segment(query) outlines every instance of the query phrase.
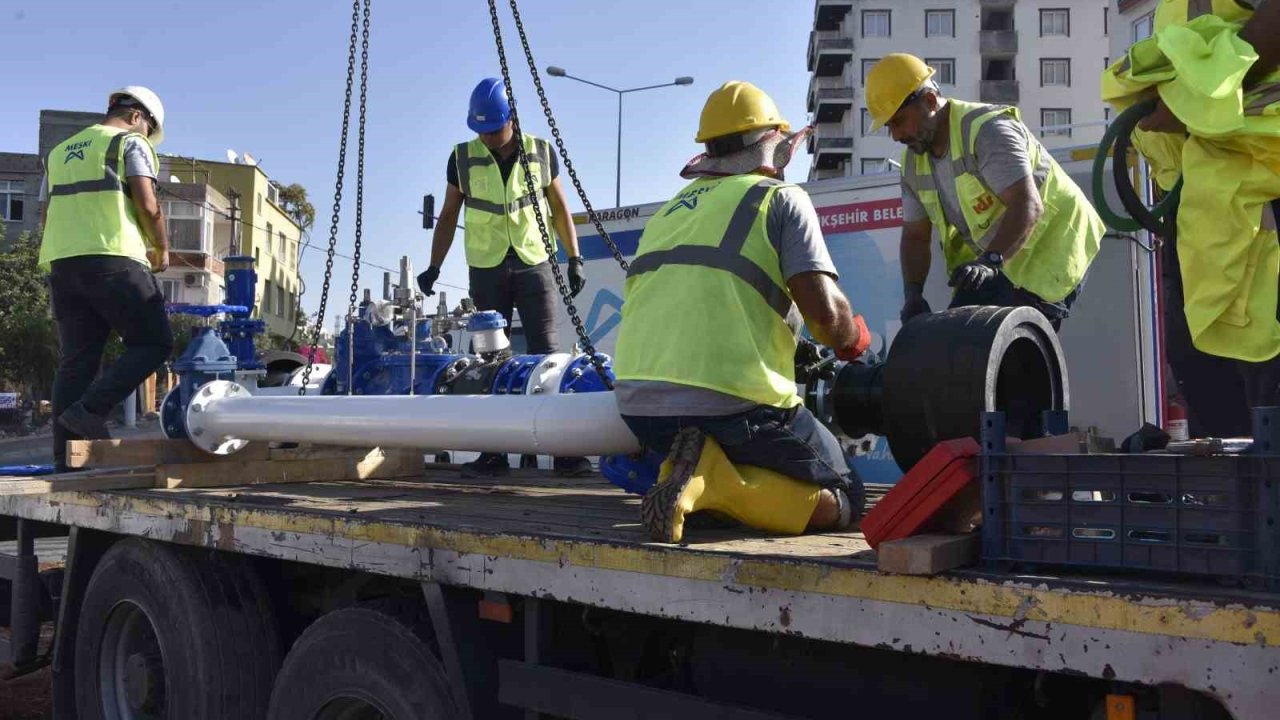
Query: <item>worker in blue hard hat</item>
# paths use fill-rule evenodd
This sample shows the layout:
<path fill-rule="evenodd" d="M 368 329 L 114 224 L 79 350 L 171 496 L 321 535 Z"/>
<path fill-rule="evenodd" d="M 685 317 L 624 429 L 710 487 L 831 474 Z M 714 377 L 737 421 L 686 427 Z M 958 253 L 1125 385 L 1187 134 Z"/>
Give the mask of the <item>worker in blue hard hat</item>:
<path fill-rule="evenodd" d="M 505 84 L 495 77 L 482 80 L 471 93 L 467 124 L 477 137 L 457 145 L 448 160 L 446 196 L 434 234 L 429 268 L 417 277 L 421 292 L 430 297 L 454 238 L 460 211 L 465 204 L 464 248 L 469 269 L 469 292 L 478 310 L 498 310 L 511 326 L 513 310 L 518 310 L 531 355 L 557 352 L 555 317 L 556 289 L 550 264 L 552 260 L 534 213 L 539 208 L 549 231 L 559 236 L 567 257 L 570 291 L 575 297 L 585 285 L 584 264 L 579 253 L 576 232 L 560 180 L 557 160 L 549 142 L 522 131 L 521 143 L 516 142 Z M 507 455 L 488 453 L 462 467 L 464 476 L 490 476 L 508 473 Z M 569 476 L 593 472 L 586 458 L 555 458 L 554 469 Z M 526 156 L 535 187 L 531 195 L 520 164 L 520 152 Z"/>

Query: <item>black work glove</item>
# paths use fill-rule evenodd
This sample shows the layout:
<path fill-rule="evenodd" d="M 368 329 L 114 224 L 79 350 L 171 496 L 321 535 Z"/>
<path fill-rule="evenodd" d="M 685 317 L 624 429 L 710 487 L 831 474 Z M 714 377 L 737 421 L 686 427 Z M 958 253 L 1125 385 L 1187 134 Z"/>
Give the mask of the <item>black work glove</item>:
<path fill-rule="evenodd" d="M 993 281 L 1000 275 L 1000 270 L 985 263 L 981 260 L 975 260 L 957 268 L 950 278 L 949 285 L 961 290 L 976 291 Z"/>
<path fill-rule="evenodd" d="M 571 293 L 571 297 L 576 297 L 586 285 L 586 280 L 584 272 L 584 260 L 580 256 L 570 257 L 568 263 L 568 269 L 569 285 Z"/>
<path fill-rule="evenodd" d="M 923 283 L 907 282 L 904 291 L 905 301 L 900 313 L 900 319 L 903 324 L 918 315 L 932 312 L 929 304 L 923 296 Z"/>
<path fill-rule="evenodd" d="M 429 268 L 418 275 L 417 280 L 418 286 L 424 296 L 429 297 L 435 294 L 433 287 L 439 277 L 440 269 L 435 266 L 430 266 Z"/>

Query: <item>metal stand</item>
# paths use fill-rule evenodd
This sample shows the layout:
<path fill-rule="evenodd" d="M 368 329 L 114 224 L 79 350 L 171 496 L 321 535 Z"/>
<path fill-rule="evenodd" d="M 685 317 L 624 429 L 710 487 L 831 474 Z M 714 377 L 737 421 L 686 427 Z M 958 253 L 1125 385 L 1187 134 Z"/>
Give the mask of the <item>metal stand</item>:
<path fill-rule="evenodd" d="M 1003 487 L 998 473 L 1000 457 L 1006 450 L 1006 420 L 1003 411 L 983 412 L 980 441 L 980 473 L 983 508 L 982 541 L 981 556 L 985 564 L 997 562 L 986 558 L 1000 558 L 1005 556 L 1004 540 L 1005 532 Z M 1045 412 L 1046 429 L 1050 412 Z"/>

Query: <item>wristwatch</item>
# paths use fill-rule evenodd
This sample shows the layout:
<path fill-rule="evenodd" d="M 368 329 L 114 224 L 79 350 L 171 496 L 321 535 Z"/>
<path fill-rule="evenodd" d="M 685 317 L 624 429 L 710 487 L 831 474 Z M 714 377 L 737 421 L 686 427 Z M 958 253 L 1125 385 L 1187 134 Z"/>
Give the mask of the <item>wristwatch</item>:
<path fill-rule="evenodd" d="M 982 254 L 980 259 L 983 264 L 996 269 L 1002 268 L 1004 260 L 1003 256 L 1001 253 L 993 251 L 988 251 Z"/>

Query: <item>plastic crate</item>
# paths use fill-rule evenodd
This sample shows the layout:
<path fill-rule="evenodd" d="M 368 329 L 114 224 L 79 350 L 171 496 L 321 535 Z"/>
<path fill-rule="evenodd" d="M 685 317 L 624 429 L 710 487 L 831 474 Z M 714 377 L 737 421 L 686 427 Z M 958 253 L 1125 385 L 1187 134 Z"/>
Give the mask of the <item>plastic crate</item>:
<path fill-rule="evenodd" d="M 1280 457 L 1251 455 L 1198 457 L 1154 454 L 1059 455 L 1018 455 L 987 451 L 985 441 L 981 475 L 984 508 L 982 560 L 990 564 L 1032 564 L 1156 571 L 1247 580 L 1275 589 L 1280 575 Z"/>

